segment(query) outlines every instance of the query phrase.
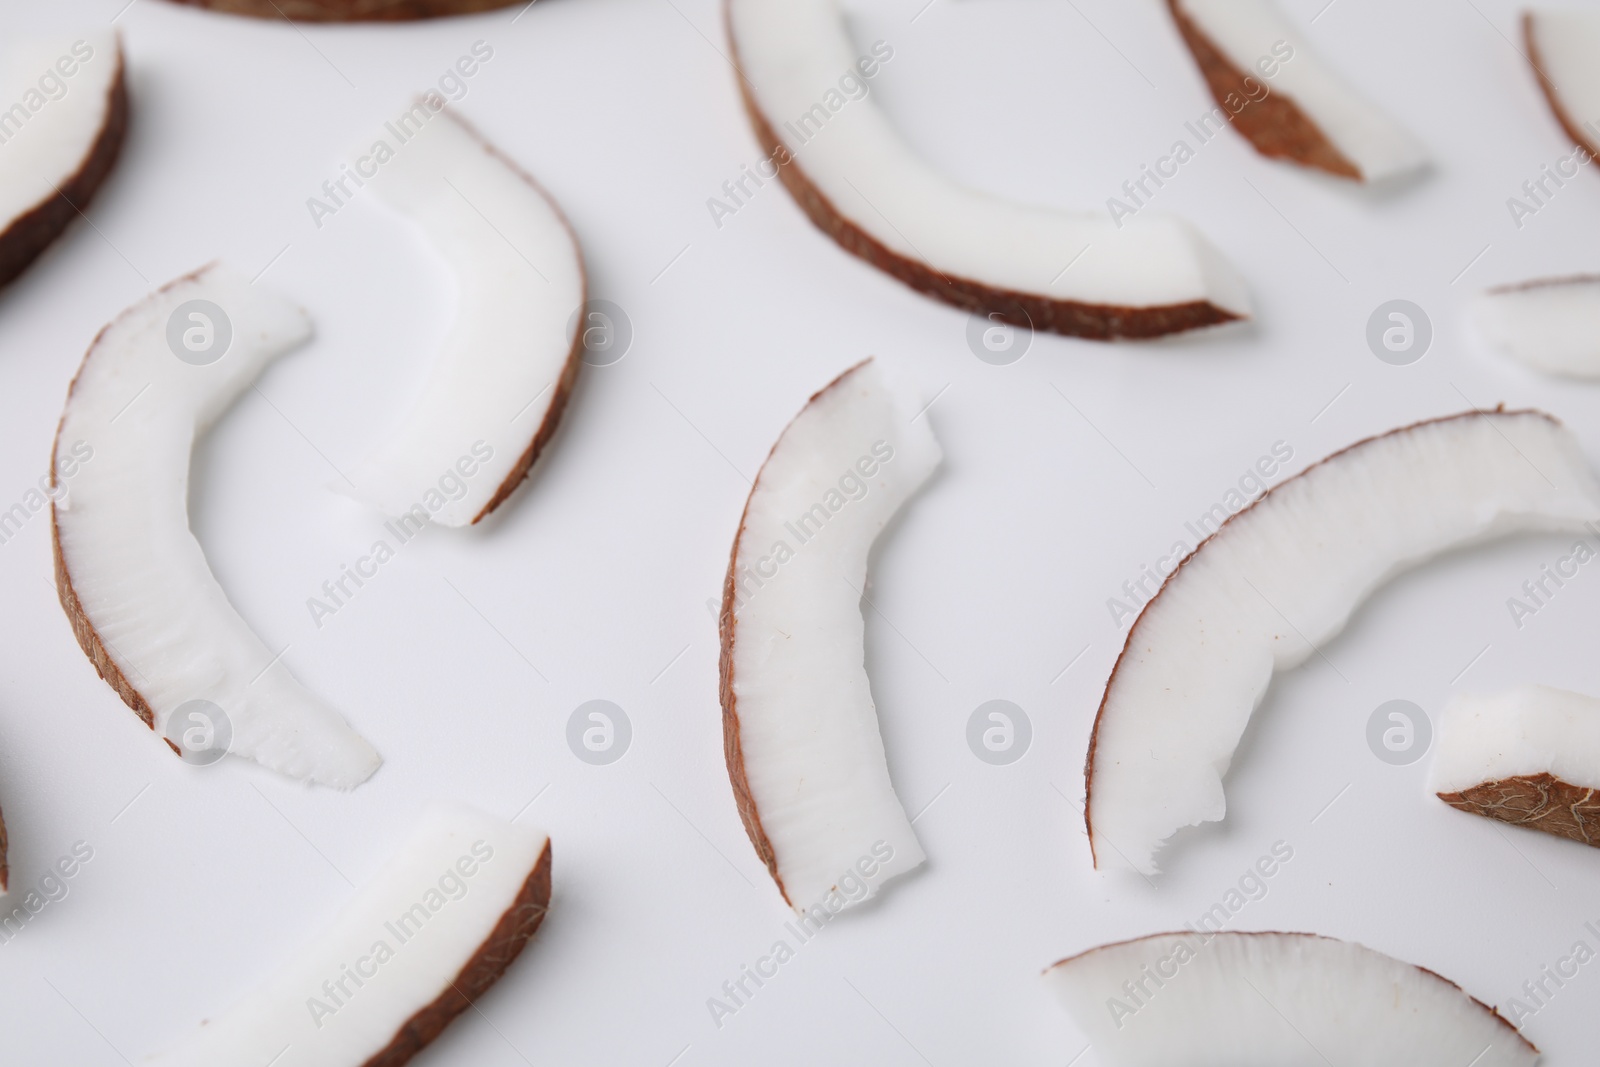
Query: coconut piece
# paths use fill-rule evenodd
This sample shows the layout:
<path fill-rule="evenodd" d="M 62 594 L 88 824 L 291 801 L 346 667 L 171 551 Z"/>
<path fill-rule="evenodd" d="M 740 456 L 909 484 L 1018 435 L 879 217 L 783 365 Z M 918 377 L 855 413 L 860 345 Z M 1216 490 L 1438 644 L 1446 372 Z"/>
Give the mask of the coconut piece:
<path fill-rule="evenodd" d="M 1220 505 L 1210 521 L 1221 524 L 1169 576 L 1135 621 L 1106 686 L 1088 751 L 1086 818 L 1096 865 L 1130 866 L 1147 875 L 1156 873 L 1155 853 L 1177 829 L 1225 817 L 1223 781 L 1240 738 L 1276 671 L 1288 670 L 1320 651 L 1370 593 L 1394 576 L 1441 553 L 1519 531 L 1575 531 L 1600 518 L 1600 490 L 1572 434 L 1541 411 L 1473 412 L 1417 423 L 1350 446 L 1280 484 L 1230 519 Z"/>
<path fill-rule="evenodd" d="M 304 689 L 228 603 L 188 525 L 188 481 L 193 443 L 252 384 L 268 362 L 305 342 L 312 328 L 303 311 L 227 267 L 213 265 L 174 281 L 124 312 L 98 334 L 68 392 L 52 455 L 52 529 L 58 594 L 80 644 L 100 674 L 147 725 L 171 739 L 174 724 L 187 736 L 195 707 L 203 708 L 205 736 L 195 747 L 220 746 L 231 731 L 230 751 L 293 777 L 347 789 L 369 778 L 381 760 L 334 709 Z M 76 467 L 69 495 L 57 478 L 68 461 Z"/>
<path fill-rule="evenodd" d="M 849 100 L 840 87 L 859 86 L 893 50 L 879 41 L 873 54 L 858 58 L 835 0 L 727 0 L 727 20 L 745 106 L 760 144 L 773 161 L 783 182 L 813 223 L 846 249 L 913 288 L 968 311 L 1039 329 L 1094 339 L 1147 338 L 1248 318 L 1249 302 L 1243 281 L 1206 240 L 1181 219 L 1146 212 L 1114 222 L 1107 215 L 1022 205 L 961 187 L 928 167 L 902 140 L 869 94 Z"/>
<path fill-rule="evenodd" d="M 114 31 L 93 31 L 74 37 L 7 43 L 0 58 L 0 287 L 14 279 L 42 253 L 87 206 L 111 170 L 120 152 L 127 124 L 128 102 L 120 41 Z"/>
<path fill-rule="evenodd" d="M 1152 935 L 1093 949 L 1054 964 L 1044 976 L 1107 1067 L 1327 1067 L 1331 1064 L 1377 1067 L 1514 1067 L 1536 1064 L 1540 1053 L 1500 1014 L 1440 975 L 1353 943 L 1306 933 L 1189 932 Z"/>
<path fill-rule="evenodd" d="M 178 1045 L 145 1061 L 157 1067 L 216 1067 L 223 1064 L 272 1064 L 284 1067 L 396 1067 L 407 1062 L 499 979 L 543 922 L 551 894 L 551 848 L 547 835 L 459 805 L 434 805 L 400 851 L 348 901 L 331 925 L 252 995 L 202 1025 Z"/>
<path fill-rule="evenodd" d="M 1173 17 L 1223 113 L 1217 119 L 1224 124 L 1228 118 L 1262 155 L 1291 161 L 1357 181 L 1376 182 L 1415 172 L 1427 164 L 1425 151 L 1415 138 L 1367 100 L 1322 61 L 1271 0 L 1167 0 Z"/>
<path fill-rule="evenodd" d="M 1589 275 L 1537 280 L 1491 289 L 1477 300 L 1476 321 L 1486 340 L 1524 364 L 1549 373 L 1573 377 L 1600 378 L 1600 276 Z"/>
<path fill-rule="evenodd" d="M 494 10 L 531 0 L 173 0 L 173 2 L 207 9 L 216 12 L 266 19 L 314 22 L 376 21 L 404 21 L 470 14 Z"/>
<path fill-rule="evenodd" d="M 0 812 L 0 896 L 4 896 L 8 892 L 9 884 L 9 871 L 7 859 L 8 849 L 8 839 L 3 814 Z"/>
<path fill-rule="evenodd" d="M 391 435 L 353 474 L 361 493 L 392 517 L 412 515 L 452 527 L 480 521 L 512 494 L 556 429 L 582 362 L 581 310 L 586 300 L 585 272 L 577 242 L 561 212 L 535 182 L 466 125 L 422 98 L 399 124 L 389 122 L 353 165 L 383 201 L 419 225 L 458 278 L 459 305 L 455 323 L 414 407 Z"/>
<path fill-rule="evenodd" d="M 1569 11 L 1526 11 L 1523 16 L 1525 51 L 1555 117 L 1574 145 L 1585 148 L 1590 156 L 1600 155 L 1600 131 L 1595 124 L 1600 118 L 1600 67 L 1595 62 L 1600 53 L 1600 12 Z"/>
<path fill-rule="evenodd" d="M 1600 847 L 1600 699 L 1542 686 L 1528 686 L 1492 695 L 1457 695 L 1450 701 L 1440 719 L 1431 785 L 1441 800 L 1461 810 Z"/>
<path fill-rule="evenodd" d="M 870 359 L 847 371 L 814 396 L 781 434 L 753 483 L 732 550 L 720 615 L 720 685 L 726 760 L 736 801 L 750 839 L 786 901 L 800 913 L 825 902 L 831 912 L 874 895 L 885 880 L 919 867 L 925 857 L 891 783 L 863 656 L 864 624 L 860 605 L 867 578 L 868 554 L 878 534 L 938 465 L 942 453 L 925 419 L 913 420 Z"/>

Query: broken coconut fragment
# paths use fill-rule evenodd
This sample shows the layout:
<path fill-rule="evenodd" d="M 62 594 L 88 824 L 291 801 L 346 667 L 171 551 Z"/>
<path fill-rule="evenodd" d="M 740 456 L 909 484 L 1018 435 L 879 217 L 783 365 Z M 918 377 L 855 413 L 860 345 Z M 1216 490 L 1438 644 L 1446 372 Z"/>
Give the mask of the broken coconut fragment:
<path fill-rule="evenodd" d="M 935 172 L 901 139 L 867 91 L 867 81 L 893 50 L 882 41 L 860 58 L 846 31 L 837 0 L 728 0 L 727 20 L 744 102 L 758 140 L 787 188 L 814 224 L 850 252 L 913 288 L 968 311 L 1019 325 L 1098 340 L 1155 337 L 1249 317 L 1245 284 L 1217 251 L 1187 223 L 1174 217 L 1145 213 L 1115 222 L 1105 214 L 1028 206 L 964 188 Z"/>
<path fill-rule="evenodd" d="M 1542 686 L 1529 686 L 1489 696 L 1459 695 L 1450 700 L 1441 718 L 1430 786 L 1445 803 L 1461 810 L 1600 847 L 1600 699 Z"/>
<path fill-rule="evenodd" d="M 1574 377 L 1600 377 L 1600 276 L 1575 276 L 1565 278 L 1543 279 L 1489 290 L 1477 301 L 1476 322 L 1486 340 L 1528 366 L 1549 373 Z"/>
<path fill-rule="evenodd" d="M 227 267 L 212 265 L 173 282 L 122 313 L 95 338 L 70 388 L 52 454 L 52 529 L 58 593 L 78 641 L 102 677 L 178 754 L 209 762 L 217 746 L 293 777 L 347 789 L 369 778 L 381 760 L 334 709 L 303 688 L 228 602 L 188 525 L 188 482 L 194 441 L 246 391 L 269 362 L 307 340 L 311 327 L 303 311 Z M 72 478 L 70 492 L 58 482 L 65 468 Z"/>
<path fill-rule="evenodd" d="M 215 12 L 267 19 L 318 22 L 371 21 L 402 21 L 471 14 L 500 9 L 526 0 L 173 0 L 173 2 L 207 9 Z"/>
<path fill-rule="evenodd" d="M 396 1067 L 410 1060 L 498 980 L 543 922 L 551 895 L 551 850 L 548 836 L 460 805 L 433 805 L 397 855 L 343 907 L 336 919 L 253 995 L 206 1022 L 179 1044 L 144 1061 L 154 1067 L 202 1067 L 271 1063 L 280 1067 Z"/>
<path fill-rule="evenodd" d="M 1540 1054 L 1503 1016 L 1440 975 L 1350 942 L 1304 933 L 1195 932 L 1191 930 L 1145 937 L 1093 949 L 1056 963 L 1044 973 L 1047 981 L 1107 1067 L 1327 1067 L 1331 1064 L 1391 1067 L 1520 1067 L 1537 1063 Z"/>
<path fill-rule="evenodd" d="M 578 244 L 561 212 L 535 182 L 468 127 L 424 98 L 401 121 L 410 135 L 401 142 L 392 122 L 352 165 L 384 202 L 417 224 L 457 276 L 458 308 L 455 323 L 412 409 L 389 437 L 352 475 L 361 493 L 392 517 L 412 516 L 455 527 L 479 522 L 514 492 L 557 427 L 581 364 L 586 279 Z"/>
<path fill-rule="evenodd" d="M 1324 64 L 1271 0 L 1167 0 L 1173 17 L 1224 115 L 1216 116 L 1219 127 L 1229 121 L 1266 157 L 1285 159 L 1342 177 L 1365 182 L 1376 182 L 1414 172 L 1426 165 L 1426 154 L 1417 140 Z"/>
<path fill-rule="evenodd" d="M 1520 531 L 1575 531 L 1600 518 L 1600 489 L 1571 433 L 1541 411 L 1473 412 L 1417 423 L 1349 446 L 1279 485 L 1229 519 L 1182 561 L 1136 618 L 1105 689 L 1086 757 L 1086 819 L 1096 866 L 1129 866 L 1146 875 L 1156 873 L 1155 854 L 1176 830 L 1225 817 L 1224 779 L 1241 736 L 1275 673 L 1301 664 L 1340 631 L 1367 595 L 1399 573 L 1443 552 Z"/>
<path fill-rule="evenodd" d="M 1595 125 L 1600 119 L 1600 66 L 1595 61 L 1600 55 L 1600 12 L 1567 10 L 1563 11 L 1526 11 L 1523 16 L 1523 31 L 1526 53 L 1554 115 L 1574 145 L 1584 148 L 1591 157 L 1600 155 L 1600 129 Z"/>
<path fill-rule="evenodd" d="M 720 615 L 720 685 L 726 761 L 738 808 L 752 843 L 788 903 L 800 913 L 822 904 L 830 913 L 874 895 L 885 880 L 918 867 L 925 857 L 891 784 L 863 655 L 864 623 L 861 609 L 869 552 L 880 531 L 937 467 L 942 453 L 925 419 L 916 419 L 888 388 L 870 359 L 847 371 L 811 398 L 774 444 L 752 487 L 732 550 Z"/>
<path fill-rule="evenodd" d="M 20 42 L 7 40 L 0 52 L 0 109 L 0 151 L 0 287 L 14 279 L 85 209 L 117 160 L 127 125 L 128 102 L 120 41 L 113 31 L 94 31 L 75 37 Z"/>

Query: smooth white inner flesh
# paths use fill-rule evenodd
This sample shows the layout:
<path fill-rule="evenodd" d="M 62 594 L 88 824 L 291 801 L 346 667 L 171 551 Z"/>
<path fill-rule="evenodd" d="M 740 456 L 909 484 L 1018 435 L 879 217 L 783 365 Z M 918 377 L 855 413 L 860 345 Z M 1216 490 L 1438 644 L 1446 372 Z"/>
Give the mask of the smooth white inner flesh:
<path fill-rule="evenodd" d="M 119 45 L 113 31 L 93 31 L 57 39 L 8 42 L 0 53 L 0 233 L 19 217 L 57 195 L 57 189 L 81 169 L 105 125 L 109 110 L 110 94 L 119 66 Z"/>
<path fill-rule="evenodd" d="M 1440 719 L 1430 787 L 1434 792 L 1458 792 L 1484 783 L 1512 777 L 1548 774 L 1580 788 L 1600 789 L 1600 699 L 1543 686 L 1528 686 L 1490 695 L 1459 694 L 1450 701 Z"/>
<path fill-rule="evenodd" d="M 1476 321 L 1486 340 L 1523 363 L 1546 372 L 1577 377 L 1600 377 L 1600 277 L 1542 282 L 1530 286 L 1485 293 L 1477 300 Z"/>
<path fill-rule="evenodd" d="M 470 131 L 443 110 L 424 120 L 419 133 L 388 123 L 352 166 L 378 172 L 369 182 L 382 201 L 417 224 L 455 273 L 459 300 L 455 322 L 415 404 L 390 437 L 359 465 L 354 477 L 361 494 L 393 517 L 420 507 L 435 523 L 463 527 L 479 516 L 529 446 L 554 401 L 556 382 L 572 351 L 585 291 L 580 252 L 559 211 L 548 198 Z M 388 162 L 376 163 L 378 139 L 394 150 Z M 413 115 L 430 115 L 427 105 L 418 103 Z M 395 131 L 411 134 L 402 144 Z"/>
<path fill-rule="evenodd" d="M 924 855 L 891 784 L 864 660 L 864 622 L 861 603 L 870 549 L 881 530 L 938 465 L 942 454 L 925 417 L 913 422 L 872 363 L 865 363 L 813 399 L 787 427 L 761 469 L 749 500 L 735 560 L 740 586 L 734 612 L 733 683 L 746 776 L 790 903 L 799 911 L 820 903 L 837 887 L 848 904 L 874 894 L 883 881 L 921 865 Z"/>
<path fill-rule="evenodd" d="M 312 328 L 303 311 L 230 269 L 214 265 L 167 287 L 126 311 L 105 330 L 86 358 L 63 413 L 56 449 L 65 457 L 79 441 L 92 450 L 56 506 L 59 542 L 73 588 L 113 662 L 152 707 L 159 732 L 175 709 L 192 700 L 209 700 L 226 715 L 232 731 L 231 752 L 297 778 L 348 789 L 370 777 L 381 761 L 369 744 L 351 730 L 337 711 L 302 687 L 227 601 L 189 527 L 187 506 L 191 452 L 197 438 L 244 392 L 273 359 L 305 342 Z M 183 303 L 206 300 L 222 309 L 232 327 L 231 345 L 216 362 L 201 367 L 179 359 L 168 345 L 169 320 Z"/>
<path fill-rule="evenodd" d="M 1142 212 L 1118 226 L 1102 212 L 1073 212 L 1020 204 L 958 186 L 926 165 L 899 136 L 871 96 L 847 101 L 838 86 L 842 75 L 858 72 L 855 63 L 865 53 L 850 42 L 836 0 L 731 0 L 728 16 L 740 64 L 761 111 L 804 173 L 840 214 L 901 257 L 924 262 L 948 276 L 1058 300 L 1139 308 L 1205 301 L 1245 317 L 1250 311 L 1243 280 L 1196 230 L 1178 218 Z M 826 116 L 820 131 L 802 144 L 795 134 L 803 116 L 813 115 L 804 129 L 816 128 L 815 107 Z"/>
<path fill-rule="evenodd" d="M 167 1067 L 271 1064 L 275 1067 L 357 1067 L 385 1047 L 409 1019 L 447 990 L 513 903 L 547 843 L 546 834 L 458 805 L 433 805 L 398 853 L 346 903 L 334 920 L 254 993 L 208 1021 L 177 1045 L 143 1062 Z"/>
<path fill-rule="evenodd" d="M 1365 597 L 1392 577 L 1444 551 L 1523 530 L 1577 530 L 1600 517 L 1600 491 L 1572 435 L 1554 422 L 1537 414 L 1482 414 L 1429 423 L 1357 445 L 1286 482 L 1228 523 L 1184 562 L 1135 624 L 1102 708 L 1090 783 L 1091 825 L 1097 863 L 1155 873 L 1155 852 L 1179 828 L 1225 817 L 1223 782 L 1237 744 L 1273 673 L 1295 667 L 1339 632 Z"/>
<path fill-rule="evenodd" d="M 1237 69 L 1268 86 L 1272 92 L 1293 101 L 1344 157 L 1354 164 L 1365 181 L 1378 181 L 1420 169 L 1428 162 L 1422 144 L 1324 64 L 1292 22 L 1284 17 L 1272 0 L 1181 0 L 1181 7 Z M 1293 60 L 1279 64 L 1274 78 L 1262 79 L 1258 64 L 1278 42 L 1286 42 L 1294 48 Z"/>
<path fill-rule="evenodd" d="M 1445 979 L 1356 944 L 1303 934 L 1224 933 L 1205 941 L 1194 933 L 1161 935 L 1099 949 L 1051 967 L 1045 977 L 1107 1067 L 1468 1067 L 1509 1067 L 1534 1064 L 1539 1057 L 1510 1027 Z"/>
<path fill-rule="evenodd" d="M 1600 37 L 1600 13 L 1589 11 L 1531 11 L 1531 32 L 1540 68 L 1552 84 L 1568 120 L 1581 129 L 1592 123 L 1600 126 Z M 1591 145 L 1600 142 L 1600 130 L 1590 128 L 1587 139 Z"/>

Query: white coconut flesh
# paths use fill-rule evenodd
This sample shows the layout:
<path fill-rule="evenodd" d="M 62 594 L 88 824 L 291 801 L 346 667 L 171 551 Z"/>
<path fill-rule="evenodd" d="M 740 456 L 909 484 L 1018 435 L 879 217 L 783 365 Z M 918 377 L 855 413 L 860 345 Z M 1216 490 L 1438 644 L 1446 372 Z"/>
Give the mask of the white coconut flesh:
<path fill-rule="evenodd" d="M 1044 973 L 1047 981 L 1106 1067 L 1469 1067 L 1519 1067 L 1536 1063 L 1540 1054 L 1501 1016 L 1441 976 L 1353 943 L 1307 934 L 1230 932 L 1198 934 L 1193 931 L 1153 936 L 1098 948 L 1055 964 Z"/>
<path fill-rule="evenodd" d="M 1238 71 L 1262 81 L 1272 93 L 1293 102 L 1333 147 L 1359 171 L 1363 181 L 1377 182 L 1415 172 L 1427 164 L 1426 152 L 1417 139 L 1321 60 L 1294 23 L 1285 17 L 1273 0 L 1179 0 L 1179 7 Z M 1293 59 L 1277 64 L 1271 79 L 1261 79 L 1261 62 L 1275 55 L 1273 47 L 1285 44 L 1293 49 Z"/>
<path fill-rule="evenodd" d="M 863 594 L 866 590 L 869 551 L 881 531 L 939 464 L 942 454 L 925 418 L 894 395 L 870 360 L 845 373 L 808 403 L 776 442 L 751 491 L 733 554 L 732 585 L 724 595 L 724 671 L 729 671 L 743 772 L 761 829 L 773 849 L 776 877 L 790 904 L 802 912 L 831 898 L 835 910 L 874 895 L 886 880 L 919 866 L 925 857 L 890 780 L 864 657 Z"/>
<path fill-rule="evenodd" d="M 105 329 L 88 352 L 70 391 L 56 439 L 57 457 L 88 455 L 55 505 L 55 534 L 67 587 L 114 665 L 150 708 L 157 732 L 165 732 L 172 712 L 196 700 L 219 708 L 231 731 L 230 751 L 290 776 L 347 789 L 373 774 L 381 759 L 332 707 L 303 688 L 228 602 L 188 524 L 190 456 L 197 438 L 234 403 L 273 359 L 305 342 L 312 327 L 303 311 L 227 267 L 214 265 L 172 283 L 126 311 Z M 218 723 L 208 720 L 205 744 L 216 743 Z M 178 349 L 196 361 L 222 355 L 203 365 L 178 357 Z"/>
<path fill-rule="evenodd" d="M 1107 686 L 1092 741 L 1088 773 L 1088 822 L 1096 864 L 1156 872 L 1155 853 L 1176 830 L 1225 817 L 1224 778 L 1246 725 L 1275 673 L 1301 664 L 1340 631 L 1367 596 L 1391 577 L 1445 551 L 1520 531 L 1575 531 L 1600 517 L 1600 490 L 1573 436 L 1552 418 L 1539 412 L 1474 412 L 1406 427 L 1352 446 L 1281 484 L 1225 524 L 1182 563 L 1136 620 Z"/>
<path fill-rule="evenodd" d="M 0 149 L 0 235 L 15 221 L 58 195 L 58 190 L 83 168 L 110 117 L 111 93 L 121 69 L 120 47 L 114 31 L 94 31 L 61 38 L 12 41 L 0 46 L 0 109 Z"/>
<path fill-rule="evenodd" d="M 1453 793 L 1504 779 L 1548 774 L 1578 788 L 1600 790 L 1600 699 L 1544 686 L 1527 686 L 1492 694 L 1459 694 L 1448 703 L 1439 721 L 1430 788 L 1439 793 Z"/>
<path fill-rule="evenodd" d="M 411 1018 L 465 980 L 463 974 L 507 912 L 528 904 L 518 897 L 550 843 L 546 834 L 458 805 L 431 806 L 402 848 L 344 905 L 330 925 L 283 962 L 261 986 L 160 1053 L 142 1061 L 157 1067 L 210 1067 L 271 1064 L 275 1067 L 360 1067 L 385 1049 Z"/>
<path fill-rule="evenodd" d="M 1104 212 L 1070 211 L 1022 204 L 962 187 L 929 167 L 902 139 L 870 94 L 841 104 L 840 77 L 858 73 L 857 62 L 867 52 L 850 41 L 836 0 L 729 0 L 728 19 L 737 58 L 757 106 L 807 178 L 848 221 L 899 256 L 922 263 L 948 277 L 1054 300 L 1137 309 L 1205 301 L 1241 317 L 1249 316 L 1249 299 L 1242 278 L 1198 232 L 1180 218 L 1145 212 L 1116 224 Z M 815 133 L 819 107 L 827 119 Z"/>
<path fill-rule="evenodd" d="M 1557 114 L 1570 135 L 1593 151 L 1600 143 L 1600 62 L 1600 13 L 1580 10 L 1538 11 L 1525 12 L 1524 30 L 1530 58 Z"/>
<path fill-rule="evenodd" d="M 1591 276 L 1537 281 L 1488 291 L 1477 300 L 1476 322 L 1485 339 L 1520 362 L 1543 372 L 1573 377 L 1600 378 L 1600 278 Z"/>
<path fill-rule="evenodd" d="M 388 206 L 415 224 L 454 273 L 458 300 L 453 326 L 426 376 L 414 406 L 352 474 L 360 494 L 392 517 L 416 513 L 444 526 L 466 526 L 481 518 L 566 391 L 561 378 L 575 352 L 586 288 L 581 253 L 559 209 L 534 183 L 461 122 L 419 101 L 402 143 L 389 122 L 352 164 L 352 170 L 377 172 L 367 183 Z M 380 141 L 391 149 L 387 154 L 376 150 Z"/>

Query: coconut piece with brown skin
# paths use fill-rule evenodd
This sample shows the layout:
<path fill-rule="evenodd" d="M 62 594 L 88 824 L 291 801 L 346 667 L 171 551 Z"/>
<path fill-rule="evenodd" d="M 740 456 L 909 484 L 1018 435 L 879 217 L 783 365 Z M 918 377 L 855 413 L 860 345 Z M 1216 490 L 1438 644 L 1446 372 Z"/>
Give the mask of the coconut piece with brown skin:
<path fill-rule="evenodd" d="M 344 905 L 337 918 L 256 992 L 205 1023 L 180 1042 L 145 1061 L 153 1067 L 217 1067 L 222 1064 L 268 1064 L 277 1058 L 294 1067 L 400 1067 L 425 1047 L 502 976 L 541 925 L 551 900 L 551 850 L 548 836 L 460 805 L 433 805 L 400 851 Z"/>
<path fill-rule="evenodd" d="M 496 10 L 516 4 L 527 4 L 531 0 L 171 0 L 177 3 L 221 13 L 266 19 L 312 22 L 405 21 L 464 15 Z"/>
<path fill-rule="evenodd" d="M 128 99 L 121 42 L 114 31 L 93 31 L 74 37 L 5 43 L 0 59 L 0 287 L 16 278 L 84 211 L 113 168 L 121 149 L 128 123 Z"/>
<path fill-rule="evenodd" d="M 1021 204 L 962 187 L 927 166 L 899 136 L 868 91 L 870 80 L 893 55 L 893 46 L 882 40 L 859 52 L 847 35 L 836 0 L 727 0 L 726 18 L 743 101 L 758 140 L 784 184 L 811 221 L 843 248 L 923 294 L 998 321 L 1097 340 L 1150 338 L 1249 318 L 1249 302 L 1244 282 L 1209 242 L 1183 220 L 1149 211 L 1116 220 L 1101 212 L 1073 212 Z"/>
<path fill-rule="evenodd" d="M 1573 145 L 1585 150 L 1592 160 L 1600 151 L 1600 65 L 1600 14 L 1593 11 L 1530 11 L 1523 13 L 1522 26 L 1525 52 L 1553 114 Z"/>
<path fill-rule="evenodd" d="M 1376 182 L 1413 173 L 1426 165 L 1426 153 L 1412 136 L 1325 65 L 1271 0 L 1166 0 L 1175 22 L 1218 104 L 1210 119 L 1200 120 L 1207 129 L 1232 123 L 1264 156 L 1287 160 L 1353 181 Z"/>
<path fill-rule="evenodd" d="M 1475 323 L 1482 336 L 1492 345 L 1522 363 L 1546 373 L 1577 378 L 1600 378 L 1600 275 L 1577 275 L 1566 277 L 1537 279 L 1490 289 L 1475 300 Z"/>
<path fill-rule="evenodd" d="M 1450 701 L 1440 719 L 1430 786 L 1445 803 L 1462 811 L 1600 847 L 1600 699 L 1543 686 L 1529 686 L 1490 695 L 1459 694 Z"/>

